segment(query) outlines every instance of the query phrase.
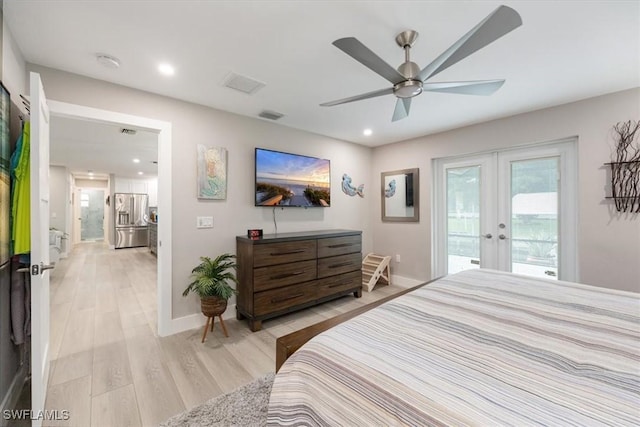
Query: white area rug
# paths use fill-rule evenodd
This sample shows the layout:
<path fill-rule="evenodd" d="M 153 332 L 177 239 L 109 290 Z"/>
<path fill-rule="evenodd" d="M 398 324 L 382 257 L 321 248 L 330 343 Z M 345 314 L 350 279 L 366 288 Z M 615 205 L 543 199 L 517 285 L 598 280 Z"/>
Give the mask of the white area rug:
<path fill-rule="evenodd" d="M 275 375 L 271 373 L 231 392 L 214 398 L 205 403 L 190 410 L 174 416 L 162 423 L 160 427 L 238 426 L 246 427 L 265 426 L 267 419 L 267 409 L 273 381 Z"/>

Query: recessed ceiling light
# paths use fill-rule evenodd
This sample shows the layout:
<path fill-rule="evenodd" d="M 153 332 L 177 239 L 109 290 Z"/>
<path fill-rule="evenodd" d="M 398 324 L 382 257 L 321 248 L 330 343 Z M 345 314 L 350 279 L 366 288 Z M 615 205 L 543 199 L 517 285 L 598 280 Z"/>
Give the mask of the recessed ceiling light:
<path fill-rule="evenodd" d="M 364 129 L 363 134 L 363 135 L 368 136 L 372 135 L 372 130 L 370 129 Z"/>
<path fill-rule="evenodd" d="M 135 163 L 140 163 L 140 159 L 136 158 L 134 158 L 133 161 Z"/>
<path fill-rule="evenodd" d="M 90 176 L 89 179 L 92 180 L 95 178 L 92 176 Z"/>
<path fill-rule="evenodd" d="M 161 63 L 158 67 L 159 72 L 164 75 L 171 76 L 175 74 L 175 70 L 174 67 L 169 64 L 165 63 Z"/>
<path fill-rule="evenodd" d="M 140 172 L 139 170 L 138 175 L 143 175 L 144 174 L 141 170 Z"/>
<path fill-rule="evenodd" d="M 95 174 L 91 171 L 89 171 L 88 174 L 89 176 L 93 176 Z"/>
<path fill-rule="evenodd" d="M 110 55 L 104 54 L 96 54 L 96 58 L 98 62 L 99 63 L 107 68 L 115 69 L 119 68 L 120 64 L 120 60 L 117 58 Z"/>

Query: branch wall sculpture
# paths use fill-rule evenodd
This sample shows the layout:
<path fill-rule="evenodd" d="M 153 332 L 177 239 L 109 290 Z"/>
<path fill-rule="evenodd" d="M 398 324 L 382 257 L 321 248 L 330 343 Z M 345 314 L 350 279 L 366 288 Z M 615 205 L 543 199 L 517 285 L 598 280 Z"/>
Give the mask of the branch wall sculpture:
<path fill-rule="evenodd" d="M 640 212 L 640 145 L 634 144 L 634 140 L 640 128 L 640 121 L 630 121 L 617 123 L 613 128 L 616 135 L 617 143 L 615 153 L 615 158 L 609 164 L 611 168 L 612 190 L 612 195 L 617 211 L 624 212 L 636 213 Z"/>

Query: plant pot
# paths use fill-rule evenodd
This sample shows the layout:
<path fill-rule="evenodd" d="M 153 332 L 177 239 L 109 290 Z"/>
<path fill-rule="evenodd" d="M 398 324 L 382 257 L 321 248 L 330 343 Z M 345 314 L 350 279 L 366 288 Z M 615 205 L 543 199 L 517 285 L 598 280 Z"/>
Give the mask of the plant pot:
<path fill-rule="evenodd" d="M 220 316 L 226 310 L 227 306 L 227 300 L 216 296 L 211 296 L 207 297 L 201 298 L 201 309 L 203 314 L 208 317 Z"/>

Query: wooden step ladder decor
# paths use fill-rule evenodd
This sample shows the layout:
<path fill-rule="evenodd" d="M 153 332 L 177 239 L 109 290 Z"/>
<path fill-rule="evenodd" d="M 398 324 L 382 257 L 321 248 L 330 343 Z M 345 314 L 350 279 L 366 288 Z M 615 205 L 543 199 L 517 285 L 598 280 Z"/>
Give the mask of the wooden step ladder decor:
<path fill-rule="evenodd" d="M 391 281 L 390 266 L 391 256 L 383 256 L 370 253 L 367 254 L 362 263 L 362 288 L 368 292 L 372 291 L 377 282 L 381 279 L 388 285 L 391 285 Z"/>

